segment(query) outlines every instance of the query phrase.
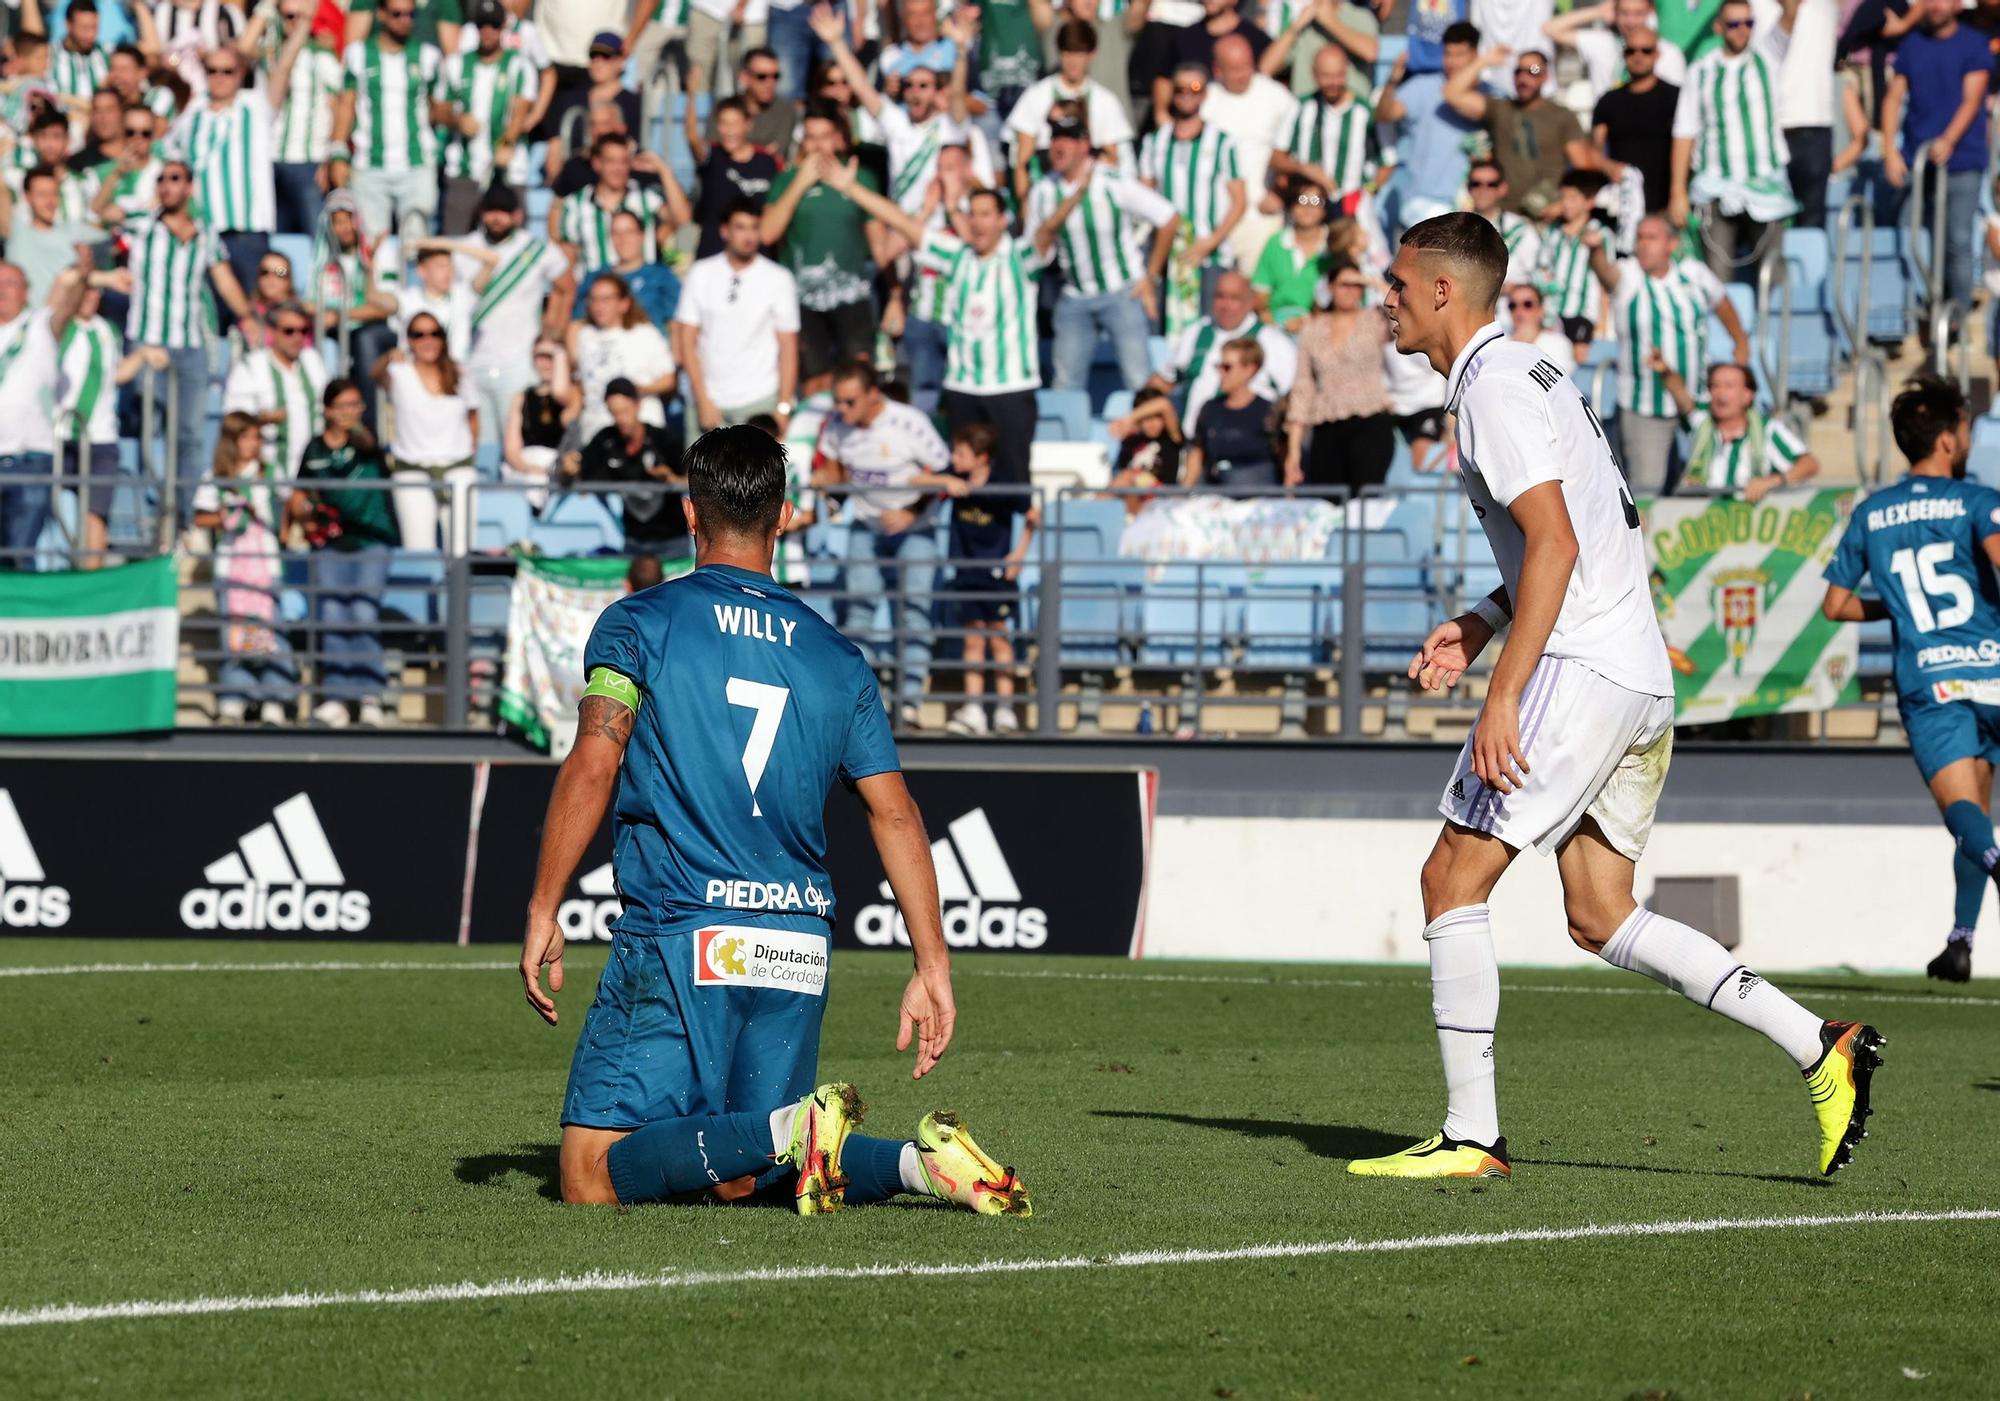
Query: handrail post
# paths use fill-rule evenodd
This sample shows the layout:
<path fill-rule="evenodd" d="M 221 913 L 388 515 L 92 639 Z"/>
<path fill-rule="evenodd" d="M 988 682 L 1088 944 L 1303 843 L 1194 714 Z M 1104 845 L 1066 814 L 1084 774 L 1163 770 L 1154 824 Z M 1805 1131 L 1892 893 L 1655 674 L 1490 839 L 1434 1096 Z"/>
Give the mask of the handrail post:
<path fill-rule="evenodd" d="M 163 477 L 161 492 L 162 505 L 159 525 L 161 554 L 171 554 L 179 532 L 178 436 L 180 403 L 178 362 L 170 357 L 166 373 L 168 393 L 165 416 L 164 441 L 162 445 Z M 149 381 L 157 376 L 158 371 L 149 372 Z M 150 432 L 150 419 L 145 426 Z"/>
<path fill-rule="evenodd" d="M 1035 672 L 1036 704 L 1035 734 L 1042 738 L 1054 738 L 1058 732 L 1058 712 L 1061 682 L 1062 542 L 1060 530 L 1045 529 L 1037 533 L 1039 554 L 1037 624 L 1037 651 Z M 1058 519 L 1053 512 L 1044 511 L 1043 519 L 1055 525 Z M 1049 536 L 1055 535 L 1056 552 L 1052 555 L 1049 550 Z M 1041 488 L 1035 488 L 1036 497 L 1042 496 Z"/>
<path fill-rule="evenodd" d="M 470 557 L 461 553 L 447 554 L 444 573 L 446 591 L 445 624 L 446 660 L 445 677 L 445 725 L 448 730 L 463 731 L 469 727 L 469 695 Z"/>
<path fill-rule="evenodd" d="M 1356 557 L 1354 517 L 1358 500 L 1350 494 L 1343 503 L 1341 527 L 1342 539 L 1342 638 L 1339 670 L 1341 733 L 1342 740 L 1351 741 L 1358 735 L 1364 672 L 1364 567 Z"/>

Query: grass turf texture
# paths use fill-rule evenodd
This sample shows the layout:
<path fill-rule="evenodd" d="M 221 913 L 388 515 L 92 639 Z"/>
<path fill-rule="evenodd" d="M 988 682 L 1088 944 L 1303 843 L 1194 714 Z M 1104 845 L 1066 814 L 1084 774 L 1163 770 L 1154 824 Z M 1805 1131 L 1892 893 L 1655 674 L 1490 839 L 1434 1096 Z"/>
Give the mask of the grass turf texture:
<path fill-rule="evenodd" d="M 1811 1112 L 1797 1071 L 1758 1036 L 1630 979 L 1589 973 L 1509 972 L 1498 1048 L 1501 1101 L 1518 1171 L 1512 1183 L 1447 1187 L 1350 1180 L 1343 1163 L 1433 1131 L 1443 1096 L 1420 970 L 959 959 L 960 1036 L 935 1076 L 916 1084 L 892 1046 L 902 958 L 843 953 L 834 966 L 822 1067 L 863 1087 L 870 1133 L 909 1134 L 924 1109 L 948 1105 L 1034 1189 L 1033 1219 L 981 1219 L 915 1202 L 804 1220 L 779 1210 L 702 1207 L 567 1209 L 551 1201 L 558 1097 L 602 951 L 572 950 L 559 1030 L 537 1022 L 510 971 L 118 973 L 0 979 L 0 1181 L 0 1307 L 420 1286 L 583 1273 L 974 1261 L 1666 1220 L 1984 1207 L 1993 1201 L 1969 1149 L 1996 1108 L 1993 983 L 1970 985 L 1971 1005 L 1910 979 L 1780 978 L 1820 1013 L 1872 1019 L 1890 1038 L 1871 1136 L 1831 1185 L 1813 1178 Z M 943 1278 L 803 1281 L 0 1328 L 0 1396 L 548 1396 L 985 1395 L 1795 1397 L 1993 1394 L 1985 1328 L 2000 1222 L 1875 1224 Z M 0 966 L 96 961 L 491 960 L 505 950 L 8 940 Z"/>

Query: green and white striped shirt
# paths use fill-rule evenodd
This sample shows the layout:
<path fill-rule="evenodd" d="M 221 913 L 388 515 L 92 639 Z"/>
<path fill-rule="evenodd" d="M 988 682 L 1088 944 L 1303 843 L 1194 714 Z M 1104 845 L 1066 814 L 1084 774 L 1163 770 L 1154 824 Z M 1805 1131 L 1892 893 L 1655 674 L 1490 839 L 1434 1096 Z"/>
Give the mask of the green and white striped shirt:
<path fill-rule="evenodd" d="M 1375 173 L 1375 114 L 1371 104 L 1357 97 L 1332 105 L 1317 94 L 1302 100 L 1280 133 L 1278 147 L 1299 162 L 1320 166 L 1334 182 L 1328 196 L 1337 200 L 1363 188 Z"/>
<path fill-rule="evenodd" d="M 1779 64 L 1754 45 L 1734 57 L 1717 47 L 1692 63 L 1676 107 L 1673 137 L 1693 141 L 1692 167 L 1697 175 L 1735 184 L 1785 177 L 1790 155 L 1776 116 L 1775 90 L 1779 73 Z"/>
<path fill-rule="evenodd" d="M 1736 492 L 1754 478 L 1787 471 L 1807 452 L 1806 445 L 1782 418 L 1767 418 L 1754 408 L 1749 413 L 1744 433 L 1733 439 L 1723 439 L 1706 409 L 1697 411 L 1690 421 L 1691 452 L 1682 483 L 1683 487 Z"/>
<path fill-rule="evenodd" d="M 161 215 L 156 214 L 135 225 L 130 232 L 128 264 L 133 284 L 126 329 L 127 339 L 140 345 L 182 349 L 205 346 L 213 322 L 207 294 L 210 269 L 225 258 L 217 236 L 197 221 L 185 242 L 174 234 Z"/>
<path fill-rule="evenodd" d="M 1040 388 L 1041 378 L 1037 332 L 1037 275 L 1031 248 L 1024 242 L 1004 234 L 991 254 L 981 259 L 967 243 L 948 231 L 930 233 L 916 256 L 937 271 L 938 314 L 931 317 L 948 325 L 948 359 L 944 388 L 970 394 L 992 395 Z"/>
<path fill-rule="evenodd" d="M 50 85 L 63 94 L 88 99 L 105 82 L 108 72 L 109 51 L 100 45 L 84 53 L 76 53 L 65 42 L 49 48 L 48 73 Z"/>
<path fill-rule="evenodd" d="M 1586 319 L 1594 323 L 1601 312 L 1601 288 L 1590 266 L 1590 250 L 1580 236 L 1572 236 L 1559 225 L 1553 227 L 1543 236 L 1536 276 L 1549 309 L 1555 316 Z"/>
<path fill-rule="evenodd" d="M 343 91 L 355 93 L 355 119 L 350 139 L 353 167 L 394 173 L 435 167 L 438 155 L 438 135 L 430 119 L 429 103 L 437 92 L 442 63 L 440 52 L 431 45 L 412 45 L 392 52 L 372 37 L 347 46 L 344 57 Z"/>
<path fill-rule="evenodd" d="M 1506 278 L 1508 284 L 1535 280 L 1535 271 L 1541 252 L 1541 236 L 1535 224 L 1523 216 L 1503 209 L 1498 211 L 1493 221 L 1501 236 L 1508 255 Z"/>
<path fill-rule="evenodd" d="M 1646 367 L 1649 352 L 1656 346 L 1697 397 L 1705 397 L 1707 316 L 1726 296 L 1722 284 L 1702 262 L 1685 258 L 1676 261 L 1662 277 L 1647 276 L 1634 260 L 1622 260 L 1613 304 L 1619 340 L 1619 403 L 1622 410 L 1654 417 L 1677 417 L 1679 411 L 1661 375 Z"/>
<path fill-rule="evenodd" d="M 520 51 L 502 48 L 492 61 L 484 61 L 476 51 L 451 58 L 447 63 L 445 99 L 459 111 L 480 117 L 481 130 L 470 139 L 453 132 L 448 135 L 445 153 L 445 175 L 472 179 L 486 185 L 493 175 L 495 145 L 505 137 L 511 125 L 515 100 L 532 101 L 540 82 L 532 66 Z M 523 143 L 515 147 L 506 177 L 509 184 L 525 185 L 527 152 Z"/>
<path fill-rule="evenodd" d="M 666 26 L 671 30 L 684 30 L 687 26 L 691 0 L 659 0 L 652 22 Z"/>
<path fill-rule="evenodd" d="M 225 412 L 239 411 L 259 415 L 282 410 L 284 421 L 264 427 L 265 445 L 263 460 L 267 475 L 284 480 L 295 475 L 305 448 L 320 431 L 323 423 L 322 394 L 328 375 L 316 349 L 307 346 L 289 368 L 281 366 L 268 349 L 260 349 L 239 360 L 228 376 L 223 399 Z"/>
<path fill-rule="evenodd" d="M 1193 138 L 1178 139 L 1171 124 L 1156 128 L 1141 144 L 1138 169 L 1142 180 L 1166 197 L 1196 240 L 1212 233 L 1229 214 L 1229 185 L 1241 179 L 1235 144 L 1226 133 L 1206 122 Z M 1204 266 L 1228 267 L 1234 260 L 1225 243 L 1211 255 Z"/>
<path fill-rule="evenodd" d="M 59 433 L 63 441 L 96 444 L 114 444 L 118 441 L 116 372 L 122 355 L 119 334 L 101 316 L 85 320 L 72 318 L 60 340 L 60 377 L 57 400 Z"/>
<path fill-rule="evenodd" d="M 156 205 L 155 188 L 162 161 L 156 154 L 146 165 L 135 171 L 120 172 L 115 161 L 103 162 L 87 172 L 87 193 L 92 204 L 108 180 L 115 184 L 114 204 L 120 212 L 120 222 L 131 220 L 142 216 Z"/>
<path fill-rule="evenodd" d="M 210 228 L 218 232 L 270 233 L 276 228 L 272 161 L 273 114 L 261 91 L 244 90 L 226 107 L 217 112 L 206 100 L 190 107 L 168 136 L 168 150 L 187 161 L 195 173 L 194 213 Z"/>
<path fill-rule="evenodd" d="M 617 258 L 610 241 L 612 217 L 621 209 L 635 214 L 643 226 L 644 255 L 647 262 L 658 261 L 657 230 L 665 208 L 665 196 L 658 190 L 641 186 L 637 181 L 630 181 L 618 202 L 607 208 L 598 202 L 596 185 L 587 186 L 562 200 L 558 227 L 561 241 L 575 249 L 578 271 L 587 272 L 615 265 Z"/>
<path fill-rule="evenodd" d="M 274 160 L 288 164 L 321 164 L 327 159 L 333 120 L 334 102 L 341 91 L 344 79 L 340 56 L 318 38 L 313 38 L 297 56 L 290 72 L 285 101 L 276 113 L 273 149 Z M 274 26 L 273 42 L 281 41 Z"/>
<path fill-rule="evenodd" d="M 1146 274 L 1152 232 L 1176 217 L 1174 208 L 1163 196 L 1099 164 L 1092 167 L 1088 193 L 1078 202 L 1059 231 L 1052 249 L 1064 275 L 1063 295 L 1095 296 L 1124 290 Z M 1074 189 L 1052 173 L 1031 188 L 1024 225 L 1031 247 L 1034 234 L 1056 211 Z"/>

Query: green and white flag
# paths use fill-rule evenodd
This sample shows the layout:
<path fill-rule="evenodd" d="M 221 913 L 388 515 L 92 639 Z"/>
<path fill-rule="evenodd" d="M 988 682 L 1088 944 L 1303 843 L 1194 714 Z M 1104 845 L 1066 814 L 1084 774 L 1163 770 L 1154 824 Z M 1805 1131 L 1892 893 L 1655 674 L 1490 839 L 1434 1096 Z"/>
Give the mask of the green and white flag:
<path fill-rule="evenodd" d="M 1819 612 L 1825 588 L 1823 575 L 1859 494 L 1854 489 L 1774 491 L 1755 504 L 1738 499 L 1670 498 L 1643 503 L 1654 599 L 1675 675 L 1677 723 L 1699 724 L 1757 715 L 1825 710 L 1858 696 L 1859 626 L 1829 622 Z"/>
<path fill-rule="evenodd" d="M 584 690 L 583 656 L 591 631 L 603 609 L 623 596 L 629 562 L 621 558 L 544 559 L 519 555 L 510 601 L 499 716 L 537 748 L 549 750 L 554 733 L 572 724 Z M 693 560 L 663 561 L 665 578 L 675 578 L 692 570 Z"/>
<path fill-rule="evenodd" d="M 174 560 L 159 558 L 96 571 L 0 574 L 0 735 L 84 735 L 172 729 L 174 723 L 179 620 Z"/>

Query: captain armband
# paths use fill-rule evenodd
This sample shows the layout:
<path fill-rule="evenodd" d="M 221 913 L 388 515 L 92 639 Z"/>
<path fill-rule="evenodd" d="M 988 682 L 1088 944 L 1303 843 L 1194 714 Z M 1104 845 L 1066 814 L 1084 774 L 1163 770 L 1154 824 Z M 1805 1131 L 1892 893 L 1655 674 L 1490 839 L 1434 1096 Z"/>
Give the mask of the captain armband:
<path fill-rule="evenodd" d="M 635 713 L 640 707 L 640 692 L 635 682 L 607 666 L 599 666 L 590 670 L 583 696 L 601 696 L 623 705 Z"/>

